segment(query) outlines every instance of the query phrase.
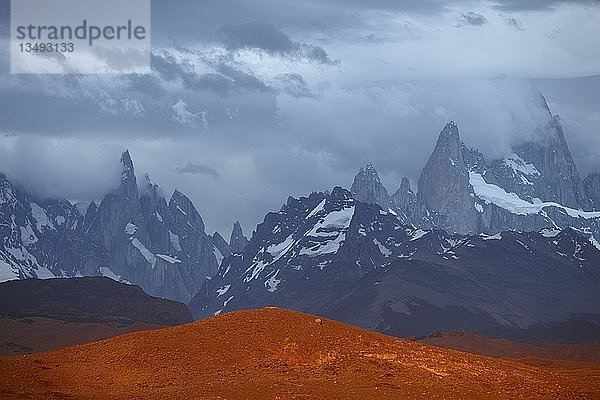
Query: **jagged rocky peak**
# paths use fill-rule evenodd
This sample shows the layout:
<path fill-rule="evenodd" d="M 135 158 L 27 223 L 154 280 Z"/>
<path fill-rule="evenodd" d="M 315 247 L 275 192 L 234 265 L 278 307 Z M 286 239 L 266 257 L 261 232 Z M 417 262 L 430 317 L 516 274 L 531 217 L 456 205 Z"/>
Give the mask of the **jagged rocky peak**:
<path fill-rule="evenodd" d="M 239 222 L 240 221 L 236 221 L 233 226 L 229 244 L 232 252 L 237 253 L 242 252 L 249 242 L 246 236 L 244 236 L 242 228 Z M 289 198 L 288 201 L 289 203 Z"/>
<path fill-rule="evenodd" d="M 121 156 L 121 164 L 122 168 L 121 179 L 121 187 L 128 184 L 131 180 L 136 181 L 135 173 L 135 169 L 133 166 L 133 162 L 131 159 L 131 155 L 129 154 L 129 150 L 125 150 Z"/>
<path fill-rule="evenodd" d="M 363 168 L 361 167 L 354 179 L 351 189 L 355 199 L 362 202 L 373 204 L 378 204 L 386 209 L 389 205 L 389 194 L 381 181 L 376 170 L 372 164 L 370 164 Z"/>
<path fill-rule="evenodd" d="M 434 152 L 438 152 L 445 153 L 449 158 L 450 163 L 454 162 L 463 161 L 462 148 L 463 147 L 461 142 L 458 127 L 454 121 L 450 121 L 445 125 L 438 138 Z"/>
<path fill-rule="evenodd" d="M 403 177 L 400 186 L 397 190 L 391 197 L 391 202 L 393 206 L 399 209 L 409 216 L 416 212 L 417 206 L 417 200 L 416 196 L 411 187 L 409 179 L 407 177 Z"/>
<path fill-rule="evenodd" d="M 158 184 L 153 183 L 148 174 L 145 174 L 143 183 L 140 189 L 140 201 L 143 217 L 147 227 L 151 242 L 155 248 L 165 252 L 169 252 L 169 246 L 170 240 L 166 218 L 168 218 L 168 206 L 164 194 Z"/>
<path fill-rule="evenodd" d="M 92 223 L 96 217 L 98 212 L 98 207 L 96 203 L 92 201 L 89 204 L 85 210 L 86 211 L 82 213 L 84 216 L 84 228 L 87 229 Z"/>
<path fill-rule="evenodd" d="M 150 295 L 186 301 L 201 288 L 207 276 L 212 276 L 218 267 L 212 240 L 204 231 L 204 223 L 189 199 L 179 192 L 174 193 L 168 206 L 161 188 L 147 177 L 137 182 L 131 154 L 127 151 L 121 154 L 122 179 L 110 193 L 106 194 L 100 203 L 82 203 L 75 206 L 65 200 L 51 200 L 37 201 L 18 186 L 14 186 L 0 175 L 0 239 L 0 280 L 31 277 L 46 278 L 58 276 L 92 276 L 103 275 L 116 280 L 140 285 Z"/>
<path fill-rule="evenodd" d="M 349 205 L 354 204 L 354 200 L 356 200 L 352 193 L 351 193 L 346 189 L 337 185 L 333 189 L 328 199 L 327 204 L 331 204 L 343 208 Z"/>
<path fill-rule="evenodd" d="M 591 205 L 585 193 L 582 182 L 575 163 L 573 159 L 558 116 L 553 114 L 541 92 L 538 97 L 538 109 L 543 113 L 536 129 L 519 143 L 513 146 L 514 152 L 525 161 L 534 165 L 540 173 L 539 179 L 535 183 L 535 196 L 544 201 L 552 201 L 571 208 L 589 210 Z"/>
<path fill-rule="evenodd" d="M 178 190 L 175 190 L 168 204 L 170 214 L 174 221 L 179 224 L 182 225 L 189 223 L 189 227 L 198 231 L 203 232 L 205 231 L 205 226 L 202 218 L 189 198 L 184 194 Z"/>
<path fill-rule="evenodd" d="M 583 183 L 585 191 L 587 196 L 590 200 L 595 210 L 600 210 L 600 173 L 596 172 L 594 173 L 590 173 L 585 179 Z"/>
<path fill-rule="evenodd" d="M 440 221 L 436 222 L 438 226 L 452 229 L 459 233 L 469 233 L 478 231 L 478 216 L 474 207 L 473 192 L 469 179 L 469 172 L 463 157 L 463 149 L 457 125 L 453 121 L 449 121 L 440 133 L 434 150 L 422 172 L 419 180 L 418 193 L 419 201 L 430 211 L 440 216 Z"/>
<path fill-rule="evenodd" d="M 215 246 L 219 251 L 223 257 L 226 257 L 232 254 L 232 251 L 230 246 L 221 234 L 217 231 L 213 233 L 212 237 L 213 243 Z"/>
<path fill-rule="evenodd" d="M 403 177 L 401 181 L 401 184 L 398 190 L 399 191 L 401 192 L 410 194 L 414 194 L 411 188 L 410 182 L 408 178 L 407 177 Z"/>
<path fill-rule="evenodd" d="M 144 174 L 144 178 L 143 182 L 140 186 L 140 199 L 150 199 L 154 205 L 164 202 L 166 203 L 165 195 L 161 187 L 156 183 L 154 183 L 148 173 Z"/>

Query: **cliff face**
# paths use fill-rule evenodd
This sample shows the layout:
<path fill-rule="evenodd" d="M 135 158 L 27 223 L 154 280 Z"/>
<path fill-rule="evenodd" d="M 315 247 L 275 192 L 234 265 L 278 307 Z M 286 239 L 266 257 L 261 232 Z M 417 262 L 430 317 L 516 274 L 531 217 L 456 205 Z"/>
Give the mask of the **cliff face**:
<path fill-rule="evenodd" d="M 419 202 L 428 210 L 436 214 L 438 220 L 437 224 L 442 228 L 450 228 L 457 233 L 474 233 L 479 231 L 478 216 L 475 208 L 474 195 L 469 179 L 469 172 L 463 156 L 462 145 L 457 127 L 454 122 L 450 122 L 444 128 L 440 134 L 434 150 L 423 170 L 419 180 L 418 195 Z"/>
<path fill-rule="evenodd" d="M 35 277 L 39 278 L 85 276 L 106 276 L 116 280 L 139 285 L 151 295 L 183 301 L 187 301 L 199 290 L 206 279 L 216 272 L 218 265 L 213 239 L 207 234 L 201 217 L 189 199 L 179 191 L 175 191 L 168 202 L 159 186 L 151 182 L 147 176 L 139 186 L 129 151 L 121 157 L 122 177 L 118 187 L 104 197 L 99 206 L 91 202 L 83 216 L 76 206 L 66 201 L 38 201 L 1 175 L 0 180 L 2 186 L 1 217 L 4 223 L 0 227 L 3 242 L 0 248 L 0 279 L 5 280 Z"/>
<path fill-rule="evenodd" d="M 368 164 L 365 168 L 361 168 L 355 177 L 351 189 L 351 191 L 355 199 L 362 202 L 373 204 L 378 204 L 385 208 L 390 203 L 390 198 L 386 189 L 381 182 L 377 172 L 373 166 L 374 165 Z"/>

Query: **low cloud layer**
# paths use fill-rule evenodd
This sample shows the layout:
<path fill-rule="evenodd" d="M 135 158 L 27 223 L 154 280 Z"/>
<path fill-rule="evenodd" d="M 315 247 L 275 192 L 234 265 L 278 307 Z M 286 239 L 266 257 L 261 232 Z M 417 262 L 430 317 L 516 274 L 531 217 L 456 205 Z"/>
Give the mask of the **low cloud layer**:
<path fill-rule="evenodd" d="M 40 195 L 81 200 L 99 199 L 118 183 L 119 153 L 129 147 L 140 178 L 147 171 L 168 196 L 176 187 L 193 198 L 210 230 L 220 230 L 226 237 L 237 218 L 250 231 L 267 211 L 278 209 L 290 194 L 296 196 L 341 185 L 349 187 L 356 170 L 365 163 L 374 163 L 391 192 L 405 175 L 414 185 L 445 122 L 455 120 L 467 145 L 481 149 L 489 158 L 502 156 L 512 144 L 530 136 L 541 119 L 535 98 L 541 89 L 555 114 L 559 114 L 575 159 L 582 173 L 600 169 L 600 115 L 600 54 L 595 49 L 599 33 L 600 5 L 593 1 L 525 2 L 509 1 L 452 3 L 433 1 L 297 1 L 265 0 L 249 3 L 230 0 L 214 3 L 178 1 L 153 4 L 153 73 L 146 75 L 94 76 L 9 75 L 6 54 L 0 54 L 0 169 Z"/>

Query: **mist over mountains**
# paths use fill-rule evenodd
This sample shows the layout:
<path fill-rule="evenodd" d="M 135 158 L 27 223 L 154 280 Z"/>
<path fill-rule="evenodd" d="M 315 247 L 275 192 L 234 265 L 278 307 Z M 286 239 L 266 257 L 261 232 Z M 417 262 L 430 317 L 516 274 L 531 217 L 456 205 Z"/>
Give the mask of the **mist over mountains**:
<path fill-rule="evenodd" d="M 188 302 L 196 318 L 233 310 L 275 305 L 330 316 L 371 329 L 376 329 L 399 335 L 419 335 L 435 329 L 449 328 L 482 331 L 504 327 L 528 329 L 542 323 L 559 323 L 571 318 L 596 322 L 600 288 L 600 222 L 598 173 L 581 178 L 569 149 L 559 118 L 553 115 L 541 94 L 537 100 L 546 113 L 535 133 L 512 148 L 501 159 L 488 158 L 462 141 L 457 123 L 450 121 L 444 127 L 414 189 L 406 176 L 390 196 L 373 165 L 360 168 L 349 191 L 341 187 L 297 198 L 290 196 L 279 212 L 267 214 L 248 240 L 234 212 L 229 215 L 234 225 L 230 236 L 217 232 L 208 234 L 202 216 L 189 198 L 177 189 L 169 197 L 147 174 L 139 180 L 129 151 L 121 154 L 121 182 L 98 203 L 74 204 L 66 200 L 45 200 L 32 195 L 3 176 L 1 205 L 3 246 L 0 251 L 3 280 L 36 277 L 106 276 L 119 281 L 139 285 L 152 295 Z M 370 310 L 351 315 L 346 313 L 360 304 Z M 510 301 L 502 300 L 507 287 L 514 291 Z M 451 325 L 443 316 L 449 312 L 456 317 Z M 438 315 L 423 322 L 424 314 Z"/>
<path fill-rule="evenodd" d="M 149 172 L 169 193 L 180 187 L 200 207 L 211 230 L 230 230 L 230 209 L 248 209 L 240 222 L 249 231 L 267 210 L 275 209 L 288 194 L 299 196 L 316 189 L 322 191 L 350 180 L 361 166 L 374 162 L 383 182 L 392 188 L 406 175 L 414 187 L 441 127 L 452 119 L 460 126 L 462 139 L 490 158 L 499 158 L 517 140 L 531 133 L 540 113 L 531 94 L 541 90 L 548 95 L 553 112 L 560 115 L 581 175 L 600 169 L 596 156 L 600 151 L 597 128 L 599 58 L 595 49 L 599 8 L 589 1 L 527 2 L 527 8 L 512 2 L 451 3 L 407 1 L 399 3 L 355 1 L 348 3 L 317 4 L 313 1 L 262 1 L 253 7 L 175 1 L 168 6 L 156 2 L 153 22 L 153 73 L 141 76 L 10 76 L 7 57 L 0 56 L 0 170 L 38 195 L 82 201 L 99 201 L 118 179 L 118 157 L 126 148 L 132 149 L 138 169 Z M 201 187 L 212 186 L 216 196 L 204 197 Z M 480 25 L 466 21 L 464 16 L 482 16 Z M 8 19 L 8 5 L 0 6 L 0 18 Z M 92 186 L 72 171 L 84 171 Z M 24 162 L 34 156 L 36 163 Z M 285 162 L 287 171 L 277 167 Z"/>

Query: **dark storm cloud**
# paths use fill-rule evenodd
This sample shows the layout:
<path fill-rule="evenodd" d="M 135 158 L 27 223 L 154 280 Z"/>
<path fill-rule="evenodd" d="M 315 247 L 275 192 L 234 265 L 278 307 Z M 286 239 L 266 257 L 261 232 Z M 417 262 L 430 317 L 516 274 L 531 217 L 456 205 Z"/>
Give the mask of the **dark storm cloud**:
<path fill-rule="evenodd" d="M 467 12 L 463 13 L 462 14 L 462 21 L 470 25 L 479 26 L 486 24 L 488 22 L 484 15 L 470 11 Z"/>
<path fill-rule="evenodd" d="M 129 86 L 129 90 L 134 93 L 137 92 L 142 96 L 146 95 L 152 98 L 160 98 L 166 95 L 166 90 L 164 85 L 162 81 L 158 77 L 153 75 L 148 74 L 146 75 L 130 75 L 125 78 Z"/>
<path fill-rule="evenodd" d="M 333 2 L 341 5 L 363 9 L 374 9 L 421 13 L 430 12 L 438 12 L 445 9 L 448 5 L 448 1 L 438 0 L 336 0 Z"/>
<path fill-rule="evenodd" d="M 551 10 L 556 7 L 565 4 L 600 5 L 600 0 L 501 0 L 496 2 L 495 8 L 504 11 L 544 11 Z"/>
<path fill-rule="evenodd" d="M 219 177 L 220 175 L 215 169 L 203 164 L 195 162 L 191 162 L 184 166 L 176 167 L 176 171 L 181 174 L 198 174 L 213 177 Z"/>
<path fill-rule="evenodd" d="M 254 22 L 238 25 L 225 25 L 217 31 L 216 36 L 227 48 L 237 50 L 243 48 L 257 48 L 265 50 L 269 52 L 285 54 L 293 50 L 295 46 L 294 42 L 286 35 L 276 29 L 273 25 L 262 22 Z"/>
<path fill-rule="evenodd" d="M 297 196 L 339 185 L 348 187 L 361 164 L 374 162 L 390 192 L 396 190 L 403 175 L 410 178 L 414 186 L 443 126 L 449 119 L 457 120 L 464 143 L 481 149 L 488 156 L 498 156 L 507 149 L 507 138 L 533 124 L 523 90 L 512 90 L 509 82 L 498 83 L 489 77 L 504 76 L 520 89 L 528 85 L 517 78 L 538 76 L 548 78 L 582 76 L 600 72 L 592 24 L 581 31 L 581 14 L 595 16 L 586 9 L 562 11 L 554 0 L 534 14 L 519 11 L 517 1 L 451 3 L 438 1 L 346 0 L 222 0 L 218 1 L 162 0 L 153 2 L 153 73 L 145 75 L 105 76 L 16 76 L 0 73 L 0 169 L 52 195 L 96 200 L 112 183 L 118 184 L 118 157 L 123 148 L 130 148 L 140 178 L 146 171 L 170 194 L 176 186 L 191 197 L 211 230 L 229 231 L 233 221 L 238 218 L 251 231 L 268 210 L 277 210 L 289 195 Z M 560 113 L 578 167 L 584 172 L 598 167 L 598 80 L 588 80 L 570 92 L 571 78 L 544 90 L 554 113 Z M 460 24 L 487 22 L 479 28 L 455 29 L 463 11 L 468 16 Z M 563 30 L 560 38 L 552 41 L 542 34 L 557 26 Z M 582 88 L 588 88 L 585 101 L 578 103 Z M 516 10 L 505 14 L 491 6 Z M 523 20 L 528 30 L 515 32 Z M 9 65 L 6 57 L 0 54 L 0 65 Z M 94 158 L 101 148 L 108 156 Z"/>
<path fill-rule="evenodd" d="M 5 72 L 0 77 L 0 132 L 21 132 L 39 135 L 93 135 L 100 131 L 104 135 L 121 136 L 125 131 L 127 136 L 164 137 L 176 131 L 181 135 L 197 134 L 199 130 L 229 126 L 238 124 L 259 129 L 261 125 L 270 124 L 275 114 L 275 99 L 278 91 L 251 73 L 238 69 L 235 64 L 227 65 L 225 60 L 209 60 L 202 68 L 213 72 L 198 71 L 186 60 L 153 53 L 152 62 L 155 73 L 143 75 L 133 74 L 110 77 L 89 75 L 12 75 Z M 44 116 L 31 119 L 31 115 Z"/>
<path fill-rule="evenodd" d="M 199 73 L 191 63 L 184 61 L 178 60 L 168 55 L 164 55 L 152 54 L 152 67 L 160 76 L 163 80 L 171 82 L 180 79 L 184 84 L 186 88 L 195 91 L 208 90 L 223 95 L 235 93 L 241 90 L 248 91 L 266 92 L 273 91 L 263 81 L 249 73 L 240 70 L 231 65 L 227 65 L 226 60 L 218 61 L 205 61 L 206 65 L 215 71 L 208 73 Z"/>
<path fill-rule="evenodd" d="M 161 41 L 206 40 L 212 36 L 214 31 L 219 30 L 224 26 L 252 24 L 258 21 L 280 27 L 290 32 L 307 31 L 331 32 L 341 29 L 369 28 L 369 23 L 364 14 L 372 11 L 397 12 L 409 15 L 430 15 L 442 13 L 448 9 L 449 2 L 440 0 L 262 0 L 231 0 L 207 1 L 174 0 L 170 1 L 154 0 L 152 4 L 152 12 L 153 40 Z M 234 28 L 232 32 L 224 32 L 226 37 L 233 36 L 233 41 L 237 44 L 238 29 Z M 285 38 L 278 34 L 279 45 L 285 46 Z M 271 41 L 278 38 L 270 37 L 266 46 L 274 45 Z M 252 40 L 260 39 L 262 44 L 263 37 L 259 37 Z"/>
<path fill-rule="evenodd" d="M 307 59 L 321 63 L 328 64 L 333 63 L 324 49 L 318 46 L 304 43 L 294 42 L 286 35 L 271 24 L 262 22 L 253 22 L 237 25 L 226 24 L 217 31 L 215 37 L 220 42 L 229 50 L 252 49 L 260 49 L 272 54 L 282 55 L 293 58 Z"/>

